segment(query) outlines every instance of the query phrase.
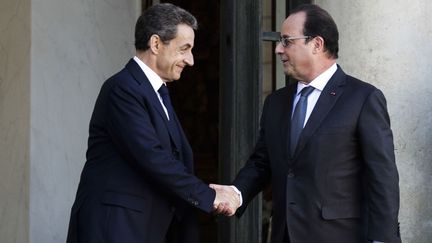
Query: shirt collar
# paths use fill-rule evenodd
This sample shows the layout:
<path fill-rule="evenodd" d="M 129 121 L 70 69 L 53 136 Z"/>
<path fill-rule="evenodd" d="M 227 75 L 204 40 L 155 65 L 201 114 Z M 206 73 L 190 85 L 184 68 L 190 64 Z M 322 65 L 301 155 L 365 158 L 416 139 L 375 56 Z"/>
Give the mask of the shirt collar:
<path fill-rule="evenodd" d="M 335 62 L 332 66 L 318 76 L 308 84 L 306 84 L 298 82 L 297 89 L 297 95 L 304 87 L 311 86 L 320 91 L 321 93 L 324 88 L 337 69 L 337 65 Z"/>
<path fill-rule="evenodd" d="M 136 56 L 132 57 L 135 61 L 140 67 L 146 76 L 148 78 L 151 85 L 155 91 L 157 93 L 159 89 L 165 82 L 149 67 L 142 61 Z"/>

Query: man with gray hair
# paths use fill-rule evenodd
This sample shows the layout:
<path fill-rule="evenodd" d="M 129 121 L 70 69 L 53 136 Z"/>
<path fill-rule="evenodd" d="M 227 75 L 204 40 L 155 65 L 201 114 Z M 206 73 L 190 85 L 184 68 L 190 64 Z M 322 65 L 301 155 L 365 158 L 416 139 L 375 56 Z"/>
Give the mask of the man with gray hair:
<path fill-rule="evenodd" d="M 172 4 L 158 4 L 149 8 L 136 22 L 135 37 L 136 56 L 127 63 L 126 67 L 105 82 L 97 99 L 90 123 L 86 165 L 83 170 L 75 202 L 72 209 L 67 242 L 132 242 L 149 243 L 182 242 L 192 243 L 199 242 L 198 226 L 195 214 L 196 208 L 210 214 L 215 206 L 226 209 L 226 214 L 234 214 L 228 209 L 240 205 L 240 197 L 231 189 L 217 192 L 193 175 L 193 158 L 192 151 L 171 104 L 166 83 L 179 79 L 184 68 L 195 64 L 191 50 L 194 45 L 194 32 L 197 28 L 197 21 L 190 13 Z"/>

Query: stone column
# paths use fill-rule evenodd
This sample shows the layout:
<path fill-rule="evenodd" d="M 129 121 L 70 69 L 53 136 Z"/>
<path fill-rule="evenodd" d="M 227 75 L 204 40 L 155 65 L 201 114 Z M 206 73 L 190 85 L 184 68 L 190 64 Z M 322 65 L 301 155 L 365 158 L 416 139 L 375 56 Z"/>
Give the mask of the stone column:
<path fill-rule="evenodd" d="M 57 0 L 3 0 L 0 9 L 0 242 L 64 242 L 66 235 L 71 205 L 74 199 L 81 170 L 84 164 L 88 132 L 88 125 L 95 100 L 102 82 L 110 76 L 121 69 L 134 54 L 134 25 L 140 11 L 139 0 L 118 1 L 114 0 L 97 1 L 87 0 L 79 1 Z"/>
<path fill-rule="evenodd" d="M 29 145 L 30 113 L 30 61 L 31 31 L 30 0 L 17 1 L 13 0 L 2 0 L 0 4 L 0 242 L 28 242 L 28 226 L 29 216 L 28 212 L 29 192 Z"/>
<path fill-rule="evenodd" d="M 340 58 L 338 62 L 346 72 L 376 86 L 382 90 L 386 96 L 395 140 L 395 155 L 400 177 L 401 203 L 399 219 L 401 223 L 401 231 L 403 242 L 429 242 L 432 237 L 432 189 L 431 185 L 432 171 L 432 88 L 431 80 L 432 74 L 432 47 L 431 43 L 432 35 L 432 26 L 430 22 L 430 13 L 432 9 L 432 3 L 426 0 L 408 1 L 392 1 L 388 0 L 376 1 L 343 1 L 317 0 L 315 2 L 330 12 L 338 25 L 340 34 Z"/>

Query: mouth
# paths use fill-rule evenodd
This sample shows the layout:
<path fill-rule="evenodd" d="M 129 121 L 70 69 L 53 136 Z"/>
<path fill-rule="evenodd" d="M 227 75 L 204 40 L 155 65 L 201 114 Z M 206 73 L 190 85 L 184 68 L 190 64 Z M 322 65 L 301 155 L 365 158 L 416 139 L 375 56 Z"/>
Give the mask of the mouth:
<path fill-rule="evenodd" d="M 279 57 L 282 63 L 283 62 L 284 63 L 288 61 L 288 58 L 287 57 L 283 55 L 279 55 Z"/>

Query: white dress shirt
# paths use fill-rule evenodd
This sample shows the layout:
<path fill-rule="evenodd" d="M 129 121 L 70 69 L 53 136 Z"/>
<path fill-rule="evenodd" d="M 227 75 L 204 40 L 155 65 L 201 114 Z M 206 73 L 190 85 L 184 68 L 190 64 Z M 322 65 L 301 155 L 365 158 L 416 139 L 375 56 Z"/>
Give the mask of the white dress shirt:
<path fill-rule="evenodd" d="M 297 86 L 297 91 L 293 104 L 292 114 L 290 115 L 293 115 L 295 107 L 300 97 L 300 93 L 302 89 L 308 86 L 310 86 L 314 87 L 314 89 L 309 95 L 307 98 L 307 107 L 306 114 L 303 126 L 304 127 L 308 120 L 320 96 L 322 91 L 330 79 L 336 71 L 337 67 L 336 63 L 334 63 L 331 67 L 322 73 L 313 80 L 308 84 L 306 84 L 299 82 Z"/>
<path fill-rule="evenodd" d="M 156 73 L 143 62 L 136 56 L 133 57 L 134 60 L 140 67 L 148 79 L 149 79 L 150 83 L 154 90 L 159 100 L 168 119 L 169 121 L 169 116 L 168 112 L 158 91 L 161 86 L 166 84 Z"/>

